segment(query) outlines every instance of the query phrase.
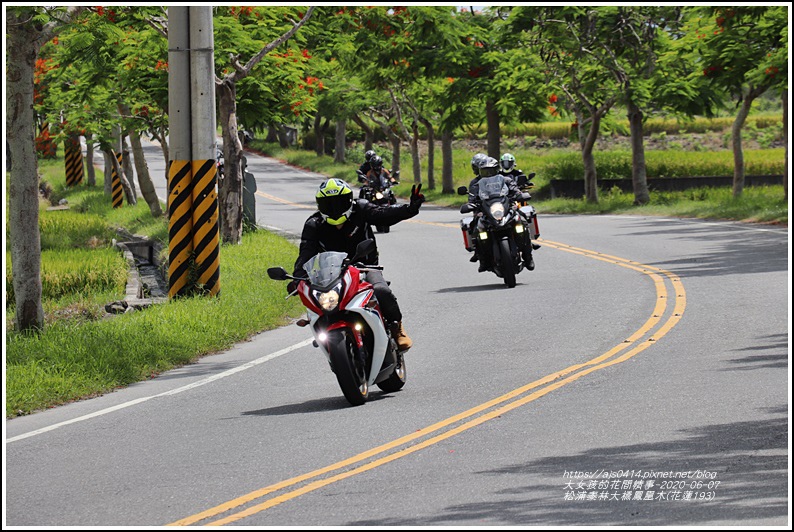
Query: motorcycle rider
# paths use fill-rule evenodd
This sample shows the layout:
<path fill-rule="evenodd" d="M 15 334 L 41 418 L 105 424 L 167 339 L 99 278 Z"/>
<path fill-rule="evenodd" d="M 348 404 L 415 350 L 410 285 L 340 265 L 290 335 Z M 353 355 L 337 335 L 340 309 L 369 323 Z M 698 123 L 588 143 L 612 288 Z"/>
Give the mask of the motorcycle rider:
<path fill-rule="evenodd" d="M 392 178 L 390 171 L 383 166 L 383 160 L 381 156 L 374 155 L 370 160 L 370 169 L 366 176 L 369 182 L 375 184 L 379 184 L 379 180 L 382 174 L 383 174 L 388 181 L 393 184 L 397 181 Z"/>
<path fill-rule="evenodd" d="M 352 257 L 358 244 L 367 239 L 375 239 L 372 224 L 389 226 L 417 215 L 425 198 L 421 192 L 421 184 L 412 187 L 409 203 L 397 205 L 376 205 L 365 200 L 354 200 L 352 189 L 348 183 L 340 179 L 331 178 L 322 182 L 315 196 L 318 208 L 306 221 L 302 233 L 298 257 L 295 263 L 293 276 L 303 278 L 307 276 L 303 266 L 310 258 L 322 251 L 332 251 L 345 252 Z M 395 296 L 379 270 L 366 272 L 366 279 L 373 287 L 386 323 L 391 324 L 392 332 L 400 351 L 407 351 L 412 345 L 412 341 L 405 331 L 402 321 L 402 315 Z M 363 259 L 363 264 L 378 265 L 378 249 Z M 297 289 L 297 281 L 291 281 L 287 288 L 289 294 Z"/>
<path fill-rule="evenodd" d="M 478 157 L 482 153 L 475 156 L 479 165 L 478 174 L 470 183 L 468 190 L 468 202 L 474 204 L 479 203 L 479 181 L 483 178 L 495 176 L 500 173 L 500 162 L 489 156 Z M 474 256 L 469 260 L 472 262 L 481 261 L 477 272 L 483 272 L 488 270 L 491 265 L 492 258 L 486 249 L 482 254 L 477 249 L 475 244 Z M 508 188 L 508 196 L 512 201 L 519 202 L 521 198 L 522 192 L 518 187 L 516 183 L 510 175 L 501 174 Z M 475 234 L 477 229 L 477 225 L 478 218 L 483 215 L 478 211 L 469 227 L 471 237 L 470 242 L 476 242 Z M 528 258 L 526 265 L 529 270 L 534 270 L 534 263 L 531 246 L 525 253 Z M 473 157 L 472 165 L 476 164 Z"/>
<path fill-rule="evenodd" d="M 377 153 L 373 150 L 367 150 L 365 153 L 365 162 L 361 164 L 357 172 L 359 181 L 363 182 L 366 176 L 371 168 L 371 160 Z"/>

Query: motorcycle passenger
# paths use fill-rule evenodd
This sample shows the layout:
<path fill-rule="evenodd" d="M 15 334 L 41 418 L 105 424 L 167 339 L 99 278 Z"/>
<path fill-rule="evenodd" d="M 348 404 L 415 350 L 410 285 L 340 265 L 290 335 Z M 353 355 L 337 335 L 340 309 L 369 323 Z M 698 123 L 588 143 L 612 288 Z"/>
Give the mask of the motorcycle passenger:
<path fill-rule="evenodd" d="M 375 239 L 372 225 L 390 226 L 417 215 L 425 198 L 421 192 L 421 184 L 412 187 L 409 203 L 398 205 L 376 205 L 365 200 L 354 200 L 352 188 L 344 180 L 332 178 L 323 181 L 315 195 L 318 208 L 306 221 L 302 233 L 298 256 L 292 276 L 304 278 L 308 275 L 302 267 L 310 258 L 322 251 L 344 252 L 353 255 L 358 244 L 367 239 Z M 407 351 L 412 345 L 412 341 L 405 331 L 401 312 L 395 296 L 379 270 L 366 272 L 366 281 L 372 284 L 386 323 L 390 326 L 400 351 Z M 365 265 L 378 265 L 378 249 L 361 260 Z M 290 294 L 297 288 L 297 281 L 290 281 L 287 289 Z"/>
<path fill-rule="evenodd" d="M 468 191 L 468 202 L 476 204 L 480 202 L 479 195 L 479 182 L 481 178 L 492 177 L 500 173 L 500 163 L 494 158 L 485 156 L 479 159 L 479 174 L 471 182 Z M 477 272 L 483 272 L 488 270 L 492 264 L 492 258 L 488 250 L 484 250 L 481 254 L 475 245 L 474 255 L 470 261 L 472 262 L 481 261 Z M 508 188 L 508 197 L 519 203 L 522 192 L 518 187 L 516 183 L 511 176 L 502 174 L 505 182 Z M 476 242 L 475 235 L 477 228 L 478 219 L 483 214 L 478 212 L 475 215 L 470 227 L 471 242 Z M 534 269 L 534 262 L 531 255 L 531 248 L 525 253 L 528 257 L 527 263 L 527 267 L 530 271 Z"/>
<path fill-rule="evenodd" d="M 526 175 L 524 172 L 516 167 L 516 160 L 514 156 L 510 153 L 506 153 L 501 156 L 500 163 L 500 172 L 502 175 L 509 176 L 517 183 L 519 176 Z"/>

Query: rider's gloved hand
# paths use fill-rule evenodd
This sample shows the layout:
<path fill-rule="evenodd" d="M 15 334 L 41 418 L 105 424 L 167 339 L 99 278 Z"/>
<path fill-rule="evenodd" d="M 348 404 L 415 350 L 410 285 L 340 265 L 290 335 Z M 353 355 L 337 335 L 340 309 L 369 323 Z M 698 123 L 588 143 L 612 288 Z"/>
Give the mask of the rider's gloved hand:
<path fill-rule="evenodd" d="M 292 294 L 293 292 L 297 290 L 298 285 L 298 281 L 292 280 L 287 285 L 287 290 L 288 294 Z"/>
<path fill-rule="evenodd" d="M 410 199 L 410 203 L 409 207 L 410 211 L 417 214 L 421 205 L 425 200 L 424 195 L 420 193 L 422 185 L 420 182 L 420 184 L 412 186 Z"/>

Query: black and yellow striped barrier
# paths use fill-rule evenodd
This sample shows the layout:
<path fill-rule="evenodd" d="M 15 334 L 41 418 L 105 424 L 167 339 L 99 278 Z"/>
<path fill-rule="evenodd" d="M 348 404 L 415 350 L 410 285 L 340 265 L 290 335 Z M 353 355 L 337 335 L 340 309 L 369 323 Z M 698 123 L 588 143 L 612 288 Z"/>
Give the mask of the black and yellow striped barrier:
<path fill-rule="evenodd" d="M 193 252 L 192 179 L 191 161 L 176 160 L 170 162 L 168 182 L 169 248 L 169 297 L 173 298 L 181 295 L 185 295 L 191 290 L 190 279 L 191 259 Z"/>
<path fill-rule="evenodd" d="M 196 268 L 196 282 L 203 290 L 211 295 L 219 295 L 220 288 L 219 279 L 219 244 L 217 186 L 217 164 L 215 159 L 192 161 L 193 178 L 192 183 L 192 206 L 194 259 Z"/>
<path fill-rule="evenodd" d="M 64 141 L 65 166 L 66 184 L 68 187 L 77 186 L 82 182 L 84 170 L 83 169 L 83 158 L 79 139 L 79 135 L 69 135 Z"/>
<path fill-rule="evenodd" d="M 120 208 L 123 203 L 123 191 L 120 177 L 116 169 L 116 165 L 112 165 L 111 188 L 112 208 Z M 114 154 L 116 156 L 118 163 L 118 167 L 121 167 L 122 159 L 122 153 Z"/>

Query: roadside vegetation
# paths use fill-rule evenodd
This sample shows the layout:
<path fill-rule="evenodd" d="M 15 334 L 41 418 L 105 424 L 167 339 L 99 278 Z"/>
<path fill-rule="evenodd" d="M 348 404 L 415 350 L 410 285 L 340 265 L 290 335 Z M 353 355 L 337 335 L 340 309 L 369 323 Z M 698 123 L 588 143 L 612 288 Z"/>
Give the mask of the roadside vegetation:
<path fill-rule="evenodd" d="M 576 141 L 571 139 L 569 124 L 563 128 L 552 123 L 516 126 L 509 130 L 514 133 L 534 131 L 542 136 L 504 138 L 503 151 L 512 153 L 517 158 L 517 166 L 526 173 L 535 172 L 532 203 L 539 213 L 580 214 L 628 214 L 687 217 L 783 224 L 788 223 L 788 204 L 782 186 L 746 187 L 743 197 L 734 197 L 730 187 L 700 187 L 678 192 L 652 191 L 647 205 L 634 205 L 634 194 L 621 191 L 608 180 L 632 177 L 632 155 L 625 145 L 626 137 L 616 134 L 603 140 L 603 149 L 594 153 L 601 191 L 598 203 L 592 203 L 583 198 L 550 198 L 550 183 L 552 179 L 581 180 L 585 171 Z M 728 140 L 730 120 L 698 118 L 682 124 L 671 120 L 649 120 L 649 147 L 645 153 L 648 179 L 659 177 L 732 176 L 734 163 Z M 759 114 L 748 119 L 747 142 L 754 147 L 743 152 L 748 175 L 782 175 L 785 167 L 785 149 L 773 146 L 783 138 L 779 115 Z M 296 166 L 356 184 L 355 170 L 364 159 L 364 145 L 357 142 L 346 151 L 346 163 L 336 163 L 331 155 L 318 156 L 314 151 L 295 148 L 283 148 L 278 144 L 253 139 L 249 148 Z M 475 128 L 453 144 L 453 188 L 468 186 L 472 176 L 470 161 L 475 152 L 486 151 L 478 146 L 479 134 Z M 436 187 L 430 190 L 425 182 L 423 191 L 429 202 L 457 208 L 464 202 L 457 194 L 444 194 L 440 188 L 441 158 L 437 152 L 434 167 Z M 409 175 L 403 174 L 395 192 L 407 198 L 413 182 Z M 376 150 L 391 167 L 391 149 L 384 144 L 376 146 Z M 403 169 L 411 168 L 410 153 L 402 153 L 400 165 Z M 422 171 L 426 174 L 427 156 L 425 152 L 422 158 Z M 562 139 L 565 147 L 552 147 Z M 679 133 L 667 135 L 667 130 Z"/>
<path fill-rule="evenodd" d="M 57 183 L 64 183 L 63 159 L 42 161 L 40 167 L 44 183 L 54 183 L 50 201 L 41 202 L 43 302 L 47 326 L 39 333 L 20 333 L 12 328 L 14 314 L 10 254 L 6 249 L 6 418 L 11 418 L 72 401 L 103 394 L 225 349 L 260 332 L 281 326 L 303 311 L 296 298 L 285 299 L 285 286 L 266 277 L 266 268 L 276 265 L 291 266 L 298 252 L 295 244 L 265 230 L 246 231 L 241 245 L 222 245 L 221 294 L 217 299 L 197 296 L 160 303 L 143 310 L 116 315 L 105 314 L 104 304 L 124 298 L 128 267 L 120 252 L 111 246 L 114 238 L 121 240 L 117 228 L 159 240 L 167 248 L 167 223 L 165 218 L 153 219 L 144 202 L 114 210 L 104 193 L 100 175 L 96 187 L 79 186 L 71 190 Z M 48 211 L 52 201 L 56 203 L 65 198 L 69 209 Z"/>

